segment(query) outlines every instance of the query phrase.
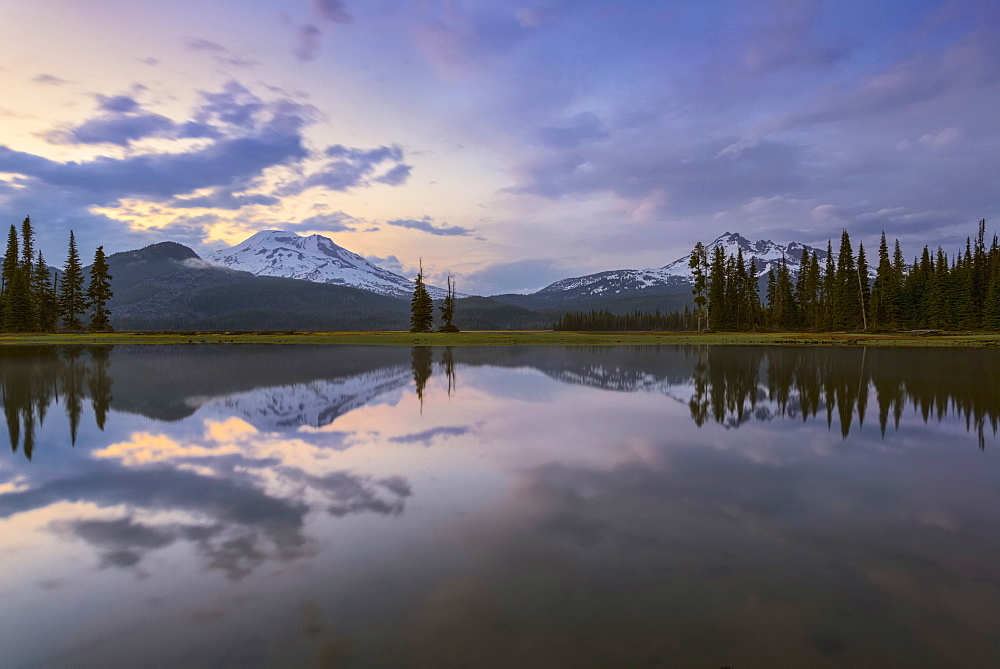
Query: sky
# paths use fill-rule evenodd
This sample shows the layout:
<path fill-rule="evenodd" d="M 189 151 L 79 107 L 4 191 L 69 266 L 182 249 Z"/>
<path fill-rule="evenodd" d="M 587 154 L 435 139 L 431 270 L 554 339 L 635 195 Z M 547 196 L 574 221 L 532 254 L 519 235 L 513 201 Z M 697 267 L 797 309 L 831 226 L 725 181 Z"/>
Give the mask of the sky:
<path fill-rule="evenodd" d="M 270 228 L 323 235 L 391 270 L 413 277 L 421 260 L 433 284 L 451 270 L 461 292 L 485 294 L 534 291 L 558 279 L 611 269 L 660 267 L 728 231 L 756 239 L 823 245 L 846 230 L 873 252 L 883 231 L 912 257 L 926 244 L 956 252 L 984 217 L 991 232 L 1000 214 L 1000 4 L 994 0 L 764 1 L 757 2 L 542 0 L 497 1 L 291 0 L 138 1 L 110 0 L 0 0 L 0 222 L 16 224 L 30 214 L 48 263 L 61 266 L 72 229 L 85 259 L 99 243 L 108 254 L 171 239 L 205 254 Z"/>

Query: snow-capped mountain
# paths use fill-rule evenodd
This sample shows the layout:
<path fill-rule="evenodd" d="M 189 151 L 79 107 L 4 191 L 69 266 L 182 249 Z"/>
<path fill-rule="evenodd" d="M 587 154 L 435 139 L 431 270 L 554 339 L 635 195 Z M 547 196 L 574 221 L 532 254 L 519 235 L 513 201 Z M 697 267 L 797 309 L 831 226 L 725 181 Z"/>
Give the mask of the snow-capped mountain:
<path fill-rule="evenodd" d="M 560 280 L 540 290 L 536 295 L 566 293 L 597 297 L 656 289 L 676 288 L 689 286 L 693 281 L 688 254 L 662 267 L 641 270 L 627 269 L 602 272 L 585 276 Z M 806 248 L 812 253 L 818 253 L 821 260 L 825 259 L 827 252 L 795 242 L 783 245 L 766 240 L 752 242 L 739 234 L 726 232 L 706 247 L 710 258 L 716 247 L 721 247 L 727 255 L 735 255 L 740 249 L 747 264 L 754 257 L 758 276 L 765 276 L 769 270 L 776 269 L 783 260 L 793 274 L 797 274 L 803 252 Z"/>
<path fill-rule="evenodd" d="M 329 238 L 314 234 L 306 238 L 291 232 L 268 230 L 259 232 L 237 245 L 208 254 L 205 259 L 231 269 L 249 272 L 255 275 L 281 277 L 354 287 L 389 296 L 408 298 L 413 294 L 414 281 L 377 266 L 363 257 L 336 244 Z M 444 298 L 446 290 L 428 285 L 428 291 L 433 299 Z"/>

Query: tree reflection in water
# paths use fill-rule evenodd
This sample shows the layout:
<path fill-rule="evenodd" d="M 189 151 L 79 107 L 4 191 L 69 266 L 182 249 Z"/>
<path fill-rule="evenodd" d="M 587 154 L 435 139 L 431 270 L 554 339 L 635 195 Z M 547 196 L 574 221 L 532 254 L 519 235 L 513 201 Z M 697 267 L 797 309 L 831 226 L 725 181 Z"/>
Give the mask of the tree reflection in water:
<path fill-rule="evenodd" d="M 3 348 L 0 370 L 0 388 L 10 445 L 15 453 L 23 443 L 23 452 L 30 461 L 35 445 L 36 430 L 44 423 L 50 404 L 61 402 L 69 422 L 71 444 L 75 443 L 84 404 L 89 399 L 99 428 L 103 429 L 112 398 L 112 380 L 108 370 L 111 346 L 12 346 Z"/>
<path fill-rule="evenodd" d="M 693 370 L 693 394 L 689 402 L 692 418 L 699 427 L 710 420 L 733 428 L 752 420 L 770 420 L 776 417 L 818 418 L 823 413 L 831 429 L 836 414 L 842 437 L 848 437 L 856 415 L 858 426 L 864 425 L 870 393 L 874 391 L 880 429 L 884 438 L 890 420 L 897 430 L 908 403 L 927 423 L 933 416 L 940 420 L 951 412 L 965 418 L 967 429 L 977 432 L 980 448 L 984 448 L 987 425 L 995 437 L 1000 417 L 1000 375 L 988 373 L 988 363 L 996 361 L 996 352 L 947 349 L 711 347 L 698 347 Z"/>

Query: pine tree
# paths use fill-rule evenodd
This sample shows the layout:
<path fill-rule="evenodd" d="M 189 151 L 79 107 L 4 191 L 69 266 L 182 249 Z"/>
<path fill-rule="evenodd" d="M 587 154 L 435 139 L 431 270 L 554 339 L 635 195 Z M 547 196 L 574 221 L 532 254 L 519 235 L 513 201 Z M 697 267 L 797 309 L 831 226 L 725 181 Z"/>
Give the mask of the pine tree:
<path fill-rule="evenodd" d="M 790 271 L 783 256 L 776 277 L 775 291 L 776 295 L 776 303 L 775 324 L 783 330 L 790 330 L 798 327 L 798 309 L 795 303 Z"/>
<path fill-rule="evenodd" d="M 34 232 L 31 225 L 30 217 L 25 217 L 22 223 L 21 236 L 21 258 L 20 265 L 25 272 L 25 276 L 32 276 L 34 256 Z"/>
<path fill-rule="evenodd" d="M 12 332 L 28 332 L 36 330 L 29 279 L 19 266 L 14 272 L 10 283 L 6 291 L 3 318 L 3 329 Z"/>
<path fill-rule="evenodd" d="M 761 308 L 757 278 L 757 271 L 756 258 L 752 256 L 747 272 L 745 294 L 746 295 L 747 325 L 748 329 L 756 331 L 761 324 Z"/>
<path fill-rule="evenodd" d="M 836 274 L 832 249 L 832 241 L 828 240 L 827 254 L 822 281 L 823 306 L 822 311 L 822 324 L 820 329 L 825 330 L 832 330 L 834 326 L 834 298 L 836 282 Z"/>
<path fill-rule="evenodd" d="M 833 329 L 839 330 L 846 329 L 854 329 L 860 326 L 862 321 L 861 312 L 861 302 L 859 288 L 859 281 L 852 248 L 849 236 L 845 228 L 842 233 L 840 250 L 838 254 L 835 279 L 833 290 L 832 303 Z"/>
<path fill-rule="evenodd" d="M 57 329 L 58 315 L 58 301 L 51 274 L 41 251 L 38 251 L 31 282 L 31 291 L 34 302 L 38 325 L 38 329 L 43 332 L 53 332 Z"/>
<path fill-rule="evenodd" d="M 416 278 L 414 292 L 411 301 L 411 332 L 429 332 L 433 324 L 433 302 L 425 286 L 421 261 L 419 272 Z"/>
<path fill-rule="evenodd" d="M 0 291 L 5 292 L 13 280 L 14 274 L 18 266 L 19 243 L 15 226 L 10 226 L 7 248 L 4 257 L 2 267 L 2 273 L 0 273 Z"/>
<path fill-rule="evenodd" d="M 859 242 L 859 250 L 856 263 L 857 281 L 857 285 L 859 293 L 859 301 L 861 308 L 862 325 L 866 330 L 868 327 L 868 314 L 870 310 L 871 293 L 869 284 L 868 265 L 863 246 L 863 242 Z"/>
<path fill-rule="evenodd" d="M 693 278 L 693 285 L 692 292 L 694 296 L 693 300 L 697 321 L 697 330 L 701 332 L 703 320 L 707 327 L 708 317 L 708 265 L 707 252 L 702 242 L 697 242 L 691 254 L 689 264 Z"/>
<path fill-rule="evenodd" d="M 726 259 L 725 252 L 720 245 L 714 248 L 710 269 L 709 282 L 708 305 L 709 327 L 714 330 L 724 330 L 728 318 L 726 300 Z"/>
<path fill-rule="evenodd" d="M 821 286 L 822 286 L 819 261 L 818 252 L 814 251 L 811 257 L 811 261 L 808 267 L 802 270 L 806 272 L 807 276 L 805 284 L 805 293 L 809 303 L 809 317 L 808 321 L 802 323 L 807 327 L 817 329 L 821 327 Z"/>
<path fill-rule="evenodd" d="M 0 272 L 0 327 L 2 327 L 6 308 L 7 292 L 13 281 L 18 268 L 18 241 L 16 228 L 11 224 L 8 240 L 7 247 Z"/>
<path fill-rule="evenodd" d="M 455 291 L 450 271 L 447 277 L 447 293 L 442 304 L 439 308 L 441 313 L 443 324 L 439 329 L 440 332 L 459 332 L 459 330 L 453 323 L 456 302 Z"/>
<path fill-rule="evenodd" d="M 935 264 L 928 283 L 928 288 L 923 301 L 923 309 L 927 326 L 935 328 L 943 328 L 948 326 L 950 321 L 949 284 L 949 271 L 947 259 L 942 249 L 939 246 L 935 258 Z"/>
<path fill-rule="evenodd" d="M 989 330 L 1000 331 L 1000 272 L 993 275 L 987 288 L 983 313 L 983 327 Z"/>
<path fill-rule="evenodd" d="M 767 277 L 765 297 L 766 301 L 766 320 L 769 327 L 776 328 L 780 325 L 780 316 L 777 316 L 778 312 L 778 297 L 776 280 L 773 268 L 769 268 Z"/>
<path fill-rule="evenodd" d="M 67 258 L 63 271 L 58 303 L 64 329 L 72 331 L 82 329 L 80 317 L 86 310 L 86 302 L 84 292 L 84 277 L 75 241 L 74 234 L 71 230 Z"/>
<path fill-rule="evenodd" d="M 892 310 L 890 305 L 892 300 L 891 291 L 893 269 L 890 260 L 884 230 L 881 235 L 878 253 L 878 263 L 876 274 L 871 293 L 871 323 L 873 328 L 879 330 L 889 328 L 891 319 L 890 312 Z"/>
<path fill-rule="evenodd" d="M 88 329 L 92 331 L 108 331 L 113 329 L 109 320 L 110 313 L 107 308 L 107 303 L 113 295 L 108 264 L 102 246 L 97 246 L 94 259 L 90 272 L 90 279 L 86 291 L 86 297 L 87 307 L 92 311 Z"/>

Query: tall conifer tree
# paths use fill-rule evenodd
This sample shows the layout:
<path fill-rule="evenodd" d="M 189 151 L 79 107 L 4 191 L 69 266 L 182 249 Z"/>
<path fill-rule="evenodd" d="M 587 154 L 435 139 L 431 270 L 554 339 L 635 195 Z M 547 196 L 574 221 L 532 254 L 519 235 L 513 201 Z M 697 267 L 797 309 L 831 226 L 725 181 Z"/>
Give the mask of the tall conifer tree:
<path fill-rule="evenodd" d="M 433 324 L 433 302 L 425 286 L 421 260 L 419 272 L 416 278 L 414 291 L 411 301 L 411 332 L 429 332 Z"/>
<path fill-rule="evenodd" d="M 861 312 L 862 326 L 867 330 L 870 308 L 871 294 L 869 280 L 867 259 L 864 250 L 863 241 L 859 241 L 859 250 L 856 263 L 857 283 Z"/>
<path fill-rule="evenodd" d="M 77 249 L 73 231 L 71 230 L 66 262 L 64 266 L 59 295 L 59 308 L 62 319 L 63 328 L 70 331 L 83 329 L 80 317 L 86 310 L 86 301 L 84 291 L 84 277 Z"/>
<path fill-rule="evenodd" d="M 823 303 L 821 328 L 825 330 L 829 330 L 833 329 L 834 316 L 834 297 L 836 282 L 836 275 L 834 261 L 834 257 L 832 251 L 832 241 L 828 240 L 827 254 L 822 283 Z"/>
<path fill-rule="evenodd" d="M 447 292 L 442 305 L 439 307 L 443 323 L 439 330 L 442 332 L 457 332 L 460 330 L 454 325 L 453 321 L 456 305 L 456 297 L 451 272 L 447 277 Z"/>
<path fill-rule="evenodd" d="M 90 279 L 86 291 L 86 303 L 91 312 L 91 317 L 87 328 L 93 331 L 107 331 L 112 329 L 109 319 L 110 313 L 107 308 L 107 303 L 113 295 L 108 264 L 102 246 L 97 246 L 94 259 L 90 272 Z"/>
<path fill-rule="evenodd" d="M 5 293 L 3 320 L 3 329 L 12 332 L 29 332 L 36 329 L 29 279 L 25 274 L 22 268 L 18 267 L 14 272 L 8 288 Z"/>
<path fill-rule="evenodd" d="M 39 331 L 53 332 L 57 329 L 57 325 L 59 313 L 58 308 L 58 301 L 51 274 L 41 251 L 38 251 L 31 282 L 31 289 Z"/>
<path fill-rule="evenodd" d="M 709 282 L 708 305 L 709 325 L 712 330 L 723 330 L 728 319 L 726 299 L 726 257 L 725 252 L 721 246 L 716 246 L 713 252 L 710 268 Z"/>
<path fill-rule="evenodd" d="M 689 266 L 692 272 L 693 282 L 692 292 L 694 296 L 693 300 L 697 321 L 697 330 L 701 331 L 704 323 L 707 327 L 708 321 L 708 277 L 709 269 L 706 249 L 702 243 L 697 242 L 692 252 L 689 261 Z"/>

